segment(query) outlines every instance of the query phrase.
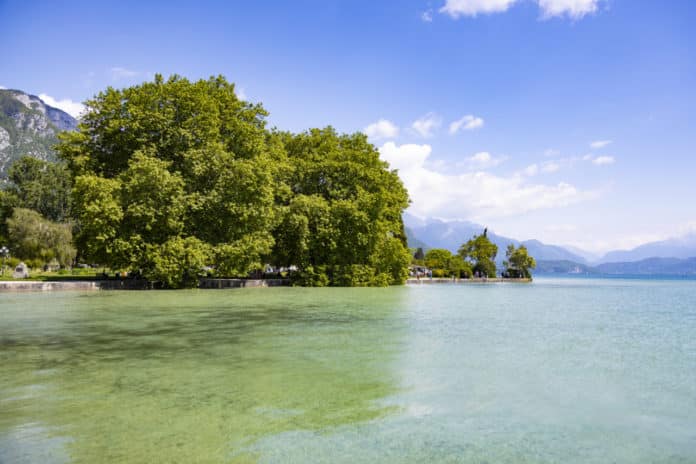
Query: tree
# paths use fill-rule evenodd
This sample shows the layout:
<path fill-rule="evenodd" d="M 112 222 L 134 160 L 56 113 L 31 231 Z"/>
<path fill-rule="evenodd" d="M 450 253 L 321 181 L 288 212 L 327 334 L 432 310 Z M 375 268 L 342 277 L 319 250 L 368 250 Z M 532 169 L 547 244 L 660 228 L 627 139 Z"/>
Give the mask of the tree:
<path fill-rule="evenodd" d="M 323 129 L 313 129 L 300 134 L 274 133 L 273 138 L 280 141 L 287 152 L 289 164 L 284 173 L 288 193 L 280 202 L 281 219 L 274 233 L 276 244 L 273 250 L 273 261 L 284 266 L 296 265 L 299 269 L 300 280 L 303 284 L 360 285 L 383 285 L 403 283 L 407 276 L 407 267 L 411 259 L 406 240 L 401 214 L 408 205 L 408 195 L 396 173 L 388 168 L 387 164 L 379 159 L 379 153 L 363 134 L 339 134 L 330 127 Z"/>
<path fill-rule="evenodd" d="M 488 277 L 495 277 L 497 271 L 495 261 L 494 261 L 498 251 L 498 247 L 487 238 L 487 228 L 482 235 L 476 235 L 471 239 L 460 247 L 459 254 L 463 259 L 473 264 L 473 273 Z"/>
<path fill-rule="evenodd" d="M 195 285 L 196 265 L 211 264 L 218 276 L 245 276 L 269 262 L 283 266 L 298 266 L 303 284 L 378 285 L 404 283 L 410 259 L 401 214 L 408 205 L 408 195 L 396 172 L 380 159 L 378 151 L 363 134 L 339 134 L 330 127 L 295 134 L 266 130 L 263 106 L 238 100 L 233 86 L 222 77 L 192 82 L 175 75 L 166 81 L 158 74 L 154 81 L 123 89 L 108 88 L 86 103 L 87 109 L 77 132 L 62 134 L 58 152 L 73 174 L 73 208 L 76 221 L 76 243 L 86 259 L 117 268 L 129 268 L 171 287 Z"/>
<path fill-rule="evenodd" d="M 430 249 L 425 255 L 424 260 L 425 266 L 433 270 L 433 271 L 438 270 L 445 272 L 449 269 L 450 262 L 453 256 L 449 250 L 435 248 L 437 249 Z"/>
<path fill-rule="evenodd" d="M 414 259 L 417 261 L 422 261 L 425 259 L 425 255 L 423 249 L 424 248 L 418 247 L 414 254 Z"/>
<path fill-rule="evenodd" d="M 76 253 L 72 243 L 71 225 L 52 222 L 44 218 L 37 211 L 21 208 L 14 208 L 12 215 L 7 221 L 8 233 L 14 256 L 28 261 L 36 267 L 56 259 L 62 267 L 66 267 L 72 264 Z"/>
<path fill-rule="evenodd" d="M 462 259 L 461 256 L 452 254 L 449 250 L 443 249 L 430 249 L 425 256 L 425 265 L 433 271 L 433 275 L 461 278 L 466 278 L 471 277 L 472 273 L 471 265 Z"/>
<path fill-rule="evenodd" d="M 528 255 L 528 250 L 524 245 L 520 245 L 517 249 L 513 244 L 509 244 L 506 251 L 506 256 L 507 260 L 503 263 L 506 268 L 506 273 L 509 277 L 516 278 L 531 278 L 531 274 L 530 269 L 534 269 L 536 266 L 536 262 L 534 258 Z"/>
<path fill-rule="evenodd" d="M 52 221 L 63 222 L 69 218 L 71 181 L 65 163 L 53 163 L 28 156 L 24 156 L 13 163 L 8 172 L 10 184 L 7 190 L 9 194 L 14 195 L 17 199 L 16 203 L 19 207 L 36 210 L 44 217 Z"/>
<path fill-rule="evenodd" d="M 7 241 L 7 219 L 11 217 L 14 208 L 22 208 L 29 209 L 39 212 L 43 217 L 52 221 L 65 222 L 69 220 L 70 210 L 70 177 L 65 165 L 61 163 L 53 163 L 41 160 L 29 156 L 25 156 L 15 161 L 10 167 L 7 181 L 0 190 L 0 241 Z"/>
<path fill-rule="evenodd" d="M 276 181 L 280 175 L 283 153 L 267 143 L 269 135 L 265 127 L 266 112 L 261 106 L 239 100 L 232 85 L 222 77 L 191 82 L 177 75 L 165 80 L 158 74 L 154 81 L 123 89 L 108 88 L 89 101 L 78 132 L 62 133 L 58 151 L 74 176 L 73 200 L 77 225 L 77 243 L 87 259 L 117 268 L 139 270 L 146 278 L 162 281 L 168 287 L 196 285 L 194 264 L 211 263 L 222 276 L 246 276 L 251 270 L 261 268 L 274 243 L 271 230 L 277 224 Z M 187 269 L 188 276 L 181 273 L 173 269 Z"/>

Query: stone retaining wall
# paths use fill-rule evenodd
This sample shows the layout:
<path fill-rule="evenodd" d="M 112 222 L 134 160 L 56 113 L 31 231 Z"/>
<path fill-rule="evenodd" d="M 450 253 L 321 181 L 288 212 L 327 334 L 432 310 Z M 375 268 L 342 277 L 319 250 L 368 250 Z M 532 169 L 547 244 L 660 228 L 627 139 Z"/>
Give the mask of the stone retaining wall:
<path fill-rule="evenodd" d="M 97 290 L 142 290 L 154 288 L 152 283 L 145 280 L 125 279 L 119 280 L 73 281 L 32 281 L 28 280 L 0 281 L 0 292 L 7 291 L 49 291 L 72 290 L 78 291 Z M 291 283 L 286 279 L 214 279 L 206 278 L 199 281 L 199 287 L 206 289 L 219 289 L 253 287 L 268 287 L 285 286 Z"/>

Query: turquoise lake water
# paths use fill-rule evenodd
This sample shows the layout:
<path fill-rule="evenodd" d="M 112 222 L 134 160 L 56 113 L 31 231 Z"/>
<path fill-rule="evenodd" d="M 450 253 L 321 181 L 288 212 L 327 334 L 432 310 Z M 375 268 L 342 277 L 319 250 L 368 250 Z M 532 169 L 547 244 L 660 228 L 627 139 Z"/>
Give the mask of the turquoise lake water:
<path fill-rule="evenodd" d="M 537 279 L 533 284 L 429 285 L 382 289 L 320 289 L 286 288 L 202 291 L 0 293 L 0 463 L 195 463 L 696 463 L 696 281 L 593 279 Z"/>

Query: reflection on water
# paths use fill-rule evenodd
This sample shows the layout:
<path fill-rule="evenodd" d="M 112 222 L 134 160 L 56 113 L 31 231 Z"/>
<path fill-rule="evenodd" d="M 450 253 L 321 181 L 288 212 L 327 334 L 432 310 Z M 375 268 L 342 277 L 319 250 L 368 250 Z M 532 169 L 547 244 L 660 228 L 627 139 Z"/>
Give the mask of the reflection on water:
<path fill-rule="evenodd" d="M 379 289 L 251 289 L 223 291 L 21 294 L 0 294 L 0 462 L 67 462 L 396 463 L 585 463 L 696 462 L 696 282 L 567 279 L 538 281 L 531 285 L 431 286 Z"/>
<path fill-rule="evenodd" d="M 97 293 L 90 294 L 10 295 L 3 305 L 3 322 L 0 340 L 3 373 L 1 381 L 0 457 L 25 457 L 20 462 L 61 462 L 65 453 L 75 462 L 255 462 L 256 455 L 244 451 L 261 437 L 291 430 L 317 430 L 379 418 L 393 409 L 377 401 L 395 392 L 391 365 L 403 328 L 397 313 L 404 293 L 373 290 L 346 290 L 260 289 L 237 291 Z M 54 457 L 37 460 L 27 449 Z"/>

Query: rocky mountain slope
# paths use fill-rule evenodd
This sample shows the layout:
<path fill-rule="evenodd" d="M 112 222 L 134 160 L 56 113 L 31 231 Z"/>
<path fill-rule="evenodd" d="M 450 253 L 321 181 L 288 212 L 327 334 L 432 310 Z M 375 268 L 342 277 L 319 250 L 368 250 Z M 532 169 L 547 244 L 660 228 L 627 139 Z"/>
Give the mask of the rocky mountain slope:
<path fill-rule="evenodd" d="M 0 89 L 0 179 L 6 177 L 8 169 L 12 162 L 21 156 L 28 155 L 45 160 L 55 160 L 55 154 L 53 147 L 57 142 L 57 134 L 62 131 L 69 130 L 75 130 L 77 126 L 77 120 L 63 111 L 45 104 L 41 99 L 18 90 L 6 89 Z"/>

